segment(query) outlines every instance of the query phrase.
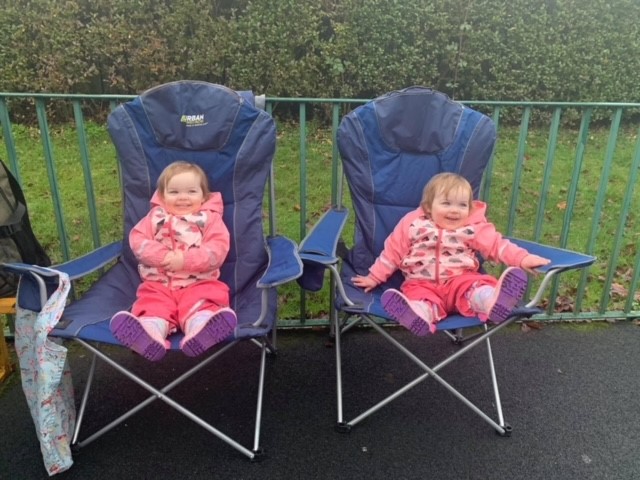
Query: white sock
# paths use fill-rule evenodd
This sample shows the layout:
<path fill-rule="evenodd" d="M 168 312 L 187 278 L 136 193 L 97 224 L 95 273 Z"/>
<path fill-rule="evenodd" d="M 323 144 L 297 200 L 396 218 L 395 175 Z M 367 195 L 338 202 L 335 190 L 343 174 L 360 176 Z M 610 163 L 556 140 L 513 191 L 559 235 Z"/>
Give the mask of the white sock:
<path fill-rule="evenodd" d="M 155 329 L 160 335 L 164 339 L 166 339 L 168 335 L 170 330 L 169 326 L 169 322 L 164 319 L 160 317 L 144 316 L 139 319 L 141 324 L 146 327 Z"/>
<path fill-rule="evenodd" d="M 202 310 L 195 313 L 189 318 L 185 321 L 185 335 L 187 335 L 191 332 L 195 330 L 199 330 L 205 322 L 206 323 L 214 314 L 214 312 L 207 310 Z"/>
<path fill-rule="evenodd" d="M 426 322 L 433 325 L 435 314 L 434 316 L 433 308 L 430 302 L 421 301 L 417 300 L 415 301 L 411 301 L 411 305 L 413 310 Z"/>
<path fill-rule="evenodd" d="M 471 308 L 474 312 L 479 313 L 488 314 L 492 305 L 495 291 L 494 287 L 488 285 L 484 285 L 474 289 L 469 299 Z"/>

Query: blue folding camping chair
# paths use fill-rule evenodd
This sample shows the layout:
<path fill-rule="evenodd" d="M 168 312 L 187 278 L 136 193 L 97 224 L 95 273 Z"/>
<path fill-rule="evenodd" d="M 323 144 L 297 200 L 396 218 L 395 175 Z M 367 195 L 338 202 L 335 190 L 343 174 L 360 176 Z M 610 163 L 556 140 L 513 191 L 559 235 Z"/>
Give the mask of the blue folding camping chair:
<path fill-rule="evenodd" d="M 48 336 L 76 341 L 93 353 L 93 359 L 80 406 L 72 441 L 76 448 L 83 447 L 120 424 L 130 416 L 156 399 L 160 399 L 252 460 L 261 457 L 260 437 L 266 354 L 275 351 L 273 335 L 277 318 L 277 286 L 298 277 L 303 270 L 293 241 L 275 234 L 274 191 L 272 164 L 276 143 L 275 123 L 270 115 L 257 106 L 252 92 L 236 92 L 223 86 L 197 81 L 177 81 L 152 88 L 133 100 L 119 106 L 108 116 L 108 127 L 120 164 L 124 198 L 124 239 L 50 270 L 15 264 L 4 267 L 23 276 L 17 302 L 23 308 L 38 312 L 58 283 L 57 274 L 65 273 L 73 280 L 112 264 L 81 298 L 65 307 L 61 319 Z M 140 281 L 135 258 L 128 244 L 128 232 L 148 211 L 159 174 L 168 165 L 178 159 L 198 164 L 207 173 L 212 191 L 221 191 L 224 203 L 224 221 L 231 235 L 230 251 L 221 271 L 220 279 L 230 287 L 231 308 L 237 313 L 238 323 L 235 333 L 201 361 L 163 388 L 155 388 L 123 363 L 119 364 L 101 349 L 104 345 L 120 345 L 109 330 L 109 320 L 115 312 L 131 308 Z M 242 341 L 251 341 L 259 346 L 258 392 L 252 445 L 248 449 L 170 397 L 172 389 L 220 356 Z M 82 441 L 79 436 L 89 397 L 98 359 L 104 361 L 147 390 L 151 396 Z M 268 183 L 269 233 L 263 232 L 263 201 Z M 158 363 L 149 364 L 149 368 L 171 370 L 171 353 Z M 172 350 L 178 350 L 182 334 L 178 332 L 169 338 Z M 255 355 L 237 358 L 238 365 L 256 360 Z"/>
<path fill-rule="evenodd" d="M 365 293 L 350 282 L 355 274 L 365 275 L 383 248 L 384 241 L 401 218 L 420 204 L 423 187 L 433 175 L 442 172 L 457 172 L 468 179 L 477 198 L 484 170 L 492 154 L 496 137 L 495 127 L 491 118 L 451 100 L 444 94 L 423 87 L 413 87 L 383 95 L 355 109 L 342 119 L 337 134 L 338 147 L 355 214 L 355 234 L 352 248 L 346 249 L 340 235 L 347 220 L 348 211 L 340 204 L 326 212 L 301 243 L 298 251 L 304 264 L 304 274 L 297 280 L 303 288 L 313 291 L 322 288 L 324 270 L 329 269 L 335 290 L 331 316 L 332 332 L 335 336 L 337 388 L 337 430 L 345 432 L 427 378 L 432 377 L 494 428 L 501 435 L 509 435 L 512 429 L 504 420 L 491 347 L 490 337 L 519 318 L 529 317 L 542 311 L 534 307 L 540 303 L 545 288 L 556 274 L 566 270 L 585 267 L 594 262 L 594 257 L 516 239 L 510 239 L 533 253 L 551 259 L 552 263 L 539 270 L 545 274 L 537 293 L 525 306 L 518 308 L 508 320 L 496 326 L 486 325 L 476 318 L 451 315 L 437 324 L 437 330 L 446 333 L 462 347 L 431 368 L 399 342 L 376 318 L 394 322 L 381 306 L 380 295 L 388 288 L 399 288 L 403 276 L 398 272 L 387 282 L 370 293 Z M 359 324 L 369 325 L 414 362 L 422 372 L 419 376 L 352 419 L 345 422 L 343 413 L 342 334 Z M 437 373 L 442 368 L 480 344 L 486 345 L 497 414 L 497 421 L 483 411 Z M 466 337 L 461 333 L 472 327 L 480 327 L 480 332 Z M 342 202 L 342 192 L 338 192 L 337 198 Z"/>

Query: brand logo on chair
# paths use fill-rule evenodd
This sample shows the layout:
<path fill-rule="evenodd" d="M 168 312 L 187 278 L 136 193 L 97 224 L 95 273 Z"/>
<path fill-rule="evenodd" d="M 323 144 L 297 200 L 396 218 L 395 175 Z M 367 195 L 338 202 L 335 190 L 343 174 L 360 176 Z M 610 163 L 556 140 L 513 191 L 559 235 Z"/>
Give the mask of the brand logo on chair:
<path fill-rule="evenodd" d="M 208 122 L 205 121 L 204 114 L 199 114 L 197 115 L 182 115 L 180 121 L 180 122 L 185 124 L 187 127 L 202 126 L 206 125 Z"/>

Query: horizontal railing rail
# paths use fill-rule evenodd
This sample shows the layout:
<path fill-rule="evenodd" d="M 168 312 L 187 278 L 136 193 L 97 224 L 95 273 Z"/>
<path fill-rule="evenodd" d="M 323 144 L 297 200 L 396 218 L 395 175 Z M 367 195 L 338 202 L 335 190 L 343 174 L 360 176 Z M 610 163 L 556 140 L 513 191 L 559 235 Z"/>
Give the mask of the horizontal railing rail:
<path fill-rule="evenodd" d="M 640 258 L 638 218 L 640 195 L 635 187 L 640 163 L 640 103 L 488 101 L 462 101 L 492 117 L 498 129 L 498 141 L 483 180 L 480 197 L 489 203 L 489 216 L 504 234 L 588 253 L 599 258 L 591 268 L 579 273 L 566 273 L 556 280 L 548 294 L 548 307 L 541 320 L 584 320 L 629 319 L 640 317 Z M 38 94 L 0 92 L 0 122 L 7 163 L 24 188 L 36 233 L 57 261 L 65 261 L 121 237 L 119 173 L 114 150 L 102 151 L 110 142 L 103 122 L 85 121 L 86 110 L 100 104 L 105 111 L 136 96 L 125 95 Z M 335 136 L 341 117 L 366 99 L 272 98 L 267 96 L 267 108 L 278 120 L 279 133 L 274 173 L 277 189 L 276 202 L 279 231 L 299 241 L 329 205 L 349 204 L 348 191 L 342 194 L 343 182 Z M 282 289 L 284 326 L 327 325 L 328 286 L 318 294 L 306 294 L 293 285 Z M 11 104 L 19 101 L 32 103 L 38 128 L 27 128 L 12 117 Z M 66 104 L 74 123 L 52 120 L 51 105 Z"/>

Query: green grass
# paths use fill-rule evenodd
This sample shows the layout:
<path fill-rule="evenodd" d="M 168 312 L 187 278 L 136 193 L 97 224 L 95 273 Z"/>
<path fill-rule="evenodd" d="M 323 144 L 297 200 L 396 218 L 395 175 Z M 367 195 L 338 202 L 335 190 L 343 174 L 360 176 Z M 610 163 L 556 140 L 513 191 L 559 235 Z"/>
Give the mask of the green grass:
<path fill-rule="evenodd" d="M 93 246 L 89 213 L 76 131 L 71 127 L 55 128 L 51 133 L 55 163 L 56 180 L 71 257 L 90 252 Z M 56 263 L 64 260 L 56 223 L 52 189 L 50 185 L 38 129 L 14 126 L 14 132 L 20 177 L 28 205 L 32 226 L 39 240 Z M 104 244 L 122 238 L 121 194 L 115 150 L 105 129 L 93 124 L 87 124 L 88 147 L 90 156 L 93 186 L 100 229 L 100 242 Z"/>
<path fill-rule="evenodd" d="M 593 219 L 596 214 L 597 232 L 592 253 L 598 257 L 597 263 L 589 270 L 582 307 L 583 311 L 597 311 L 603 294 L 603 281 L 611 261 L 616 260 L 614 283 L 623 289 L 629 287 L 635 267 L 639 230 L 637 213 L 640 207 L 639 194 L 634 192 L 628 217 L 622 221 L 623 234 L 619 258 L 612 259 L 613 241 L 620 227 L 621 206 L 629 178 L 636 140 L 636 131 L 620 131 L 614 160 L 601 213 L 594 213 L 594 206 L 599 186 L 609 131 L 592 131 L 589 136 L 572 215 L 568 223 L 567 247 L 580 251 L 587 251 Z M 305 198 L 301 198 L 300 159 L 300 137 L 297 125 L 280 123 L 275 166 L 277 209 L 277 231 L 299 242 L 304 234 L 331 205 L 332 142 L 330 130 L 311 124 L 307 125 Z M 540 186 L 546 164 L 547 130 L 529 130 L 522 175 L 519 185 L 515 221 L 510 229 L 507 221 L 518 148 L 519 128 L 501 127 L 491 182 L 489 217 L 503 233 L 533 240 Z M 76 132 L 72 125 L 54 128 L 51 133 L 58 187 L 71 258 L 88 252 L 94 247 Z M 55 262 L 63 260 L 41 140 L 37 129 L 13 125 L 20 174 L 36 234 Z M 122 238 L 121 196 L 115 150 L 104 127 L 93 123 L 86 123 L 87 136 L 102 244 Z M 565 216 L 567 196 L 576 157 L 577 131 L 562 130 L 557 146 L 540 239 L 544 243 L 558 246 Z M 299 303 L 300 293 L 295 283 L 280 289 L 281 318 L 300 319 Z M 328 294 L 326 286 L 320 293 L 306 294 L 306 318 L 327 318 Z M 564 274 L 557 299 L 565 306 L 572 301 L 580 283 L 580 274 Z M 606 310 L 620 310 L 624 308 L 626 296 L 612 295 Z M 345 234 L 348 245 L 351 241 L 353 226 L 350 222 Z M 306 219 L 301 223 L 301 211 L 306 209 Z"/>

